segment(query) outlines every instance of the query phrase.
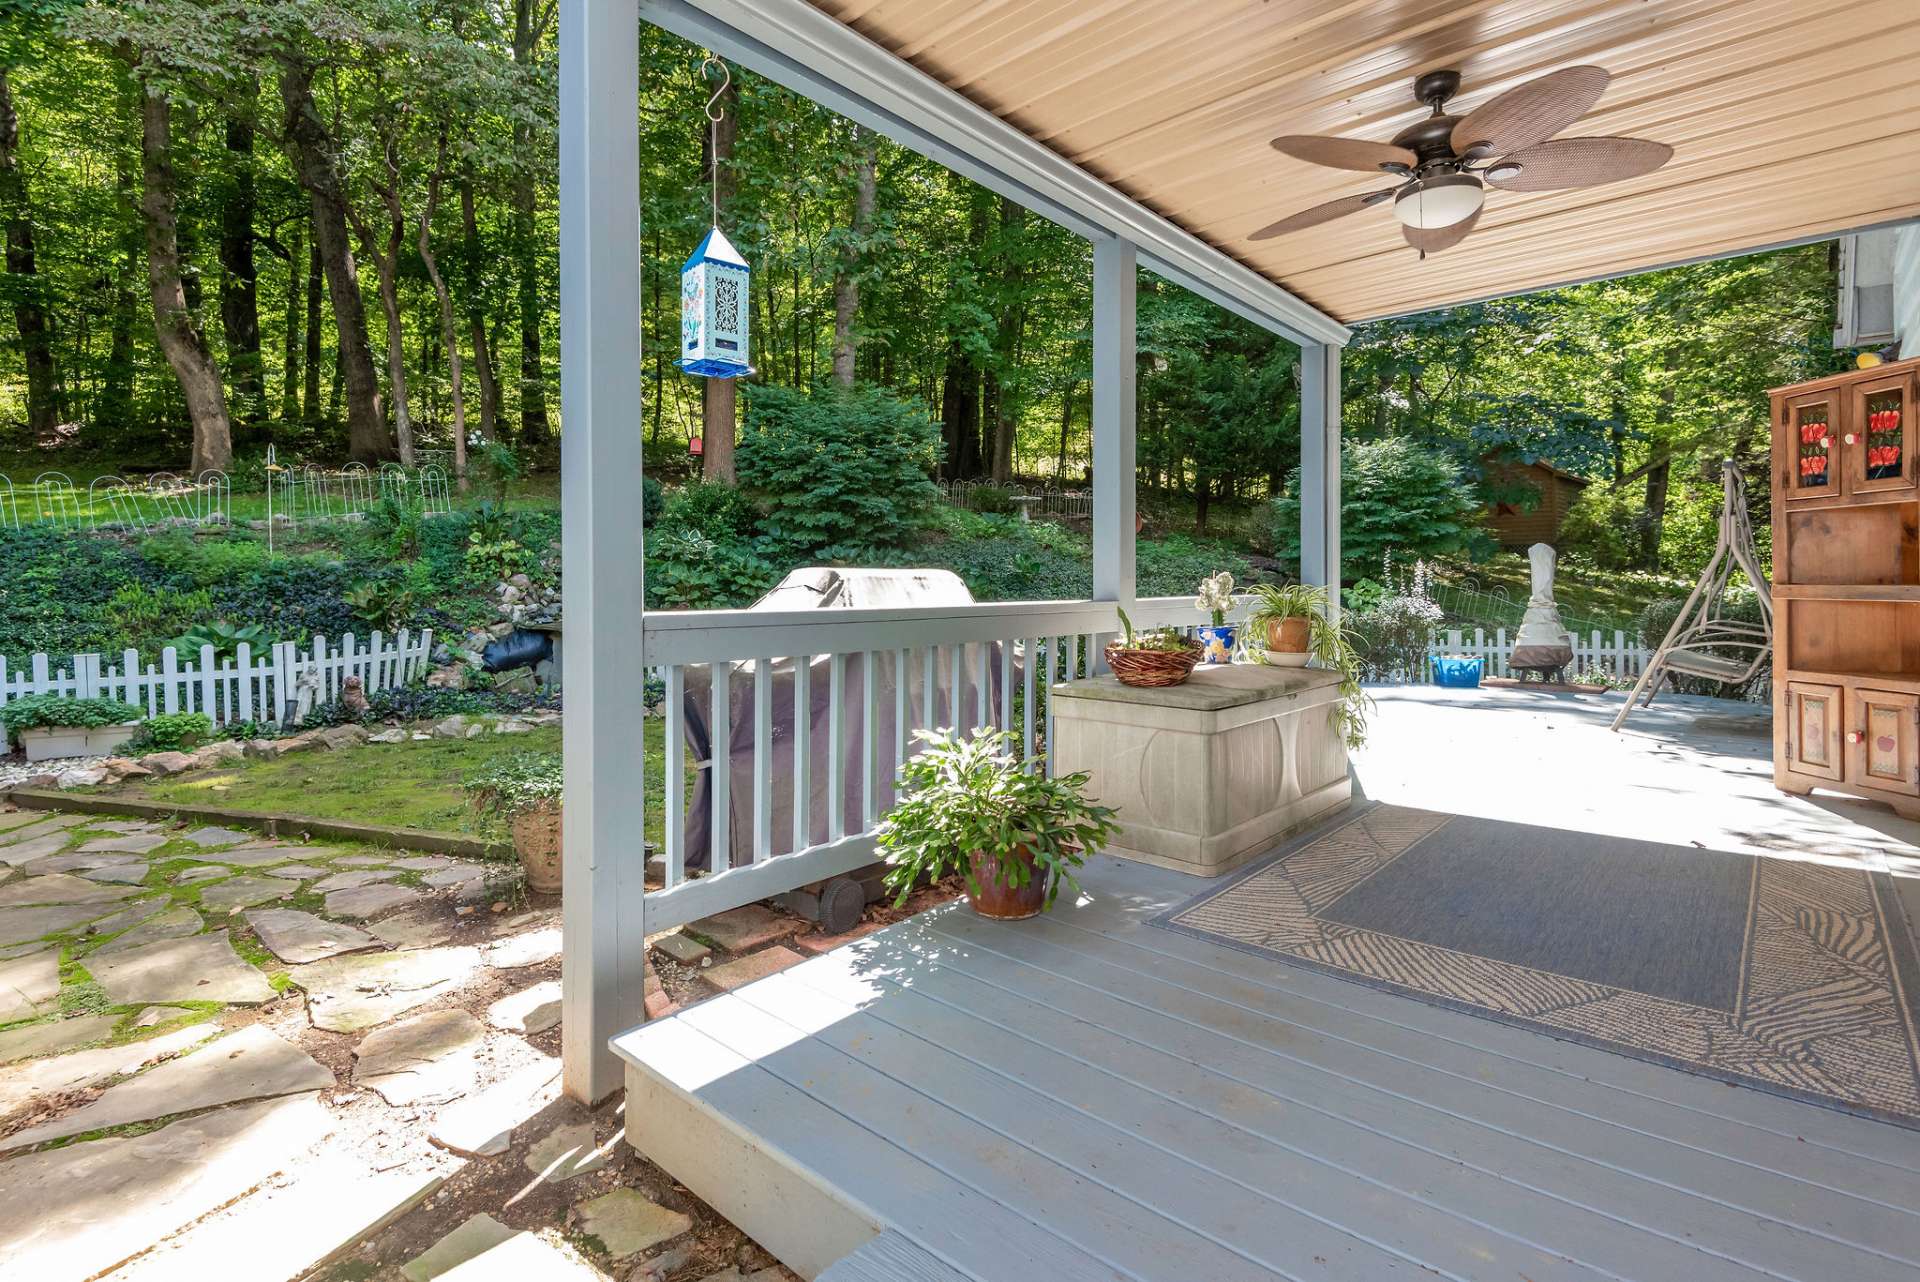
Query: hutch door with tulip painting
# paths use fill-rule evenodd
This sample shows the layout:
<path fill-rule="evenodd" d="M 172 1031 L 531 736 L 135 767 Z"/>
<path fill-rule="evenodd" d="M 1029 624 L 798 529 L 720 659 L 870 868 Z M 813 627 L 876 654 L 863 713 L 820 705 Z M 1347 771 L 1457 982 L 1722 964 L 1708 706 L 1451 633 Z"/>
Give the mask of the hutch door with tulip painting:
<path fill-rule="evenodd" d="M 1774 391 L 1775 779 L 1780 788 L 1802 794 L 1817 786 L 1884 801 L 1908 817 L 1920 818 L 1920 488 L 1916 484 L 1914 427 L 1920 360 L 1908 360 L 1826 378 Z"/>

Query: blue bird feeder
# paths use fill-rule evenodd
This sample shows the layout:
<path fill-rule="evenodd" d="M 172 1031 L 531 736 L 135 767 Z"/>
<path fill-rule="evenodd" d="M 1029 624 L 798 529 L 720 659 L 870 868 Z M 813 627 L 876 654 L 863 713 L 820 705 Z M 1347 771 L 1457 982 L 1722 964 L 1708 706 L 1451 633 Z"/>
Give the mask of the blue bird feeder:
<path fill-rule="evenodd" d="M 748 347 L 748 315 L 750 268 L 723 232 L 715 225 L 687 261 L 682 270 L 682 350 L 676 364 L 689 374 L 712 378 L 733 378 L 751 374 Z"/>

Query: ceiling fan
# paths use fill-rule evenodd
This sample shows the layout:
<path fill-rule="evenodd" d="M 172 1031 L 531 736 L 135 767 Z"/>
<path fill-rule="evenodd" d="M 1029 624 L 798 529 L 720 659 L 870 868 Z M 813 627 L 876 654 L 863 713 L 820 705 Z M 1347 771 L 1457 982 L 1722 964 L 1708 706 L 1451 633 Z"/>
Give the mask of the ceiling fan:
<path fill-rule="evenodd" d="M 1621 136 L 1554 138 L 1593 108 L 1611 79 L 1606 69 L 1577 65 L 1548 74 L 1500 94 L 1462 117 L 1449 114 L 1445 105 L 1460 90 L 1460 72 L 1449 70 L 1427 72 L 1414 81 L 1415 98 L 1430 108 L 1429 116 L 1397 134 L 1390 143 L 1317 135 L 1290 135 L 1273 138 L 1271 146 L 1293 157 L 1324 166 L 1401 177 L 1396 187 L 1343 197 L 1306 209 L 1252 232 L 1251 239 L 1262 240 L 1310 227 L 1390 200 L 1407 242 L 1422 255 L 1459 244 L 1476 226 L 1488 187 L 1522 192 L 1584 187 L 1641 176 L 1667 163 L 1674 151 L 1666 144 Z"/>

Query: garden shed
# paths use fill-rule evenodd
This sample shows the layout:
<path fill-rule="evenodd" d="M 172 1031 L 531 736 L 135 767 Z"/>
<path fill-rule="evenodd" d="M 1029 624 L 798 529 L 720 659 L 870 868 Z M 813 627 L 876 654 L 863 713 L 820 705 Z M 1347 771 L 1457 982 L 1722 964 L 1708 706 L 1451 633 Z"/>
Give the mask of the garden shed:
<path fill-rule="evenodd" d="M 1481 462 L 1488 485 L 1513 493 L 1494 502 L 1487 511 L 1486 525 L 1502 548 L 1523 550 L 1536 543 L 1557 544 L 1559 531 L 1569 511 L 1590 482 L 1541 459 L 1525 460 L 1490 452 Z M 1538 499 L 1528 500 L 1522 491 L 1531 491 Z"/>

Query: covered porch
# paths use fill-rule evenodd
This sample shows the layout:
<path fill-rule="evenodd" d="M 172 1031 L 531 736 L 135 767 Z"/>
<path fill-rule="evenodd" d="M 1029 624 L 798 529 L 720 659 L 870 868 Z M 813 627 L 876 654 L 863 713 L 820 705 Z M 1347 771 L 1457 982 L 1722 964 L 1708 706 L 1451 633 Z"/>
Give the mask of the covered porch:
<path fill-rule="evenodd" d="M 1144 18 L 1141 6 L 808 4 L 804 0 L 561 0 L 567 683 L 565 1060 L 568 1091 L 598 1101 L 625 1085 L 628 1137 L 645 1154 L 807 1277 L 1883 1279 L 1920 1270 L 1920 1159 L 1910 1129 L 1566 1040 L 1160 926 L 1211 882 L 1103 858 L 1086 871 L 1086 896 L 1036 924 L 993 926 L 948 907 L 654 1024 L 642 1023 L 648 935 L 870 862 L 884 785 L 913 725 L 994 723 L 1034 744 L 1046 735 L 1050 684 L 1095 673 L 1125 608 L 1138 625 L 1197 621 L 1188 600 L 1139 600 L 1133 537 L 1135 274 L 1144 267 L 1300 345 L 1302 579 L 1340 583 L 1340 352 L 1346 323 L 1913 218 L 1920 201 L 1909 177 L 1888 185 L 1797 181 L 1760 199 L 1779 158 L 1762 159 L 1732 136 L 1836 15 L 1812 0 L 1741 6 L 1685 5 L 1647 25 L 1642 5 L 1314 6 L 1297 31 L 1277 27 L 1263 6 L 1203 5 L 1179 22 Z M 1091 599 L 821 615 L 643 610 L 635 36 L 643 20 L 708 46 L 1086 236 L 1093 246 L 1094 591 Z M 1243 242 L 1273 201 L 1306 204 L 1263 149 L 1281 128 L 1383 132 L 1415 72 L 1458 62 L 1483 70 L 1488 90 L 1585 61 L 1619 62 L 1644 72 L 1640 93 L 1608 124 L 1662 130 L 1692 167 L 1613 202 L 1576 193 L 1493 227 L 1466 271 L 1388 257 L 1406 252 L 1332 229 L 1255 250 Z M 1605 727 L 1564 703 L 1454 708 L 1395 698 L 1356 767 L 1356 792 L 1380 803 L 1693 848 L 1857 863 L 1912 885 L 1912 833 L 1772 792 L 1739 727 L 1591 741 L 1579 774 L 1543 791 L 1513 782 L 1520 762 L 1542 786 L 1571 738 Z M 689 771 L 669 727 L 664 884 L 649 889 L 640 834 L 644 826 L 643 690 L 649 668 L 666 669 L 670 708 L 704 668 L 717 740 L 727 728 L 729 680 L 755 684 L 751 796 L 721 790 L 707 852 L 687 851 L 676 807 Z M 815 817 L 774 807 L 772 662 L 826 661 L 828 751 L 797 755 L 792 795 L 808 797 L 807 771 L 827 771 L 824 840 Z M 1837 153 L 1890 156 L 1912 124 L 1848 117 Z M 1289 116 L 1242 124 L 1262 75 L 1286 83 Z M 874 726 L 876 700 L 893 700 L 893 741 L 848 728 Z M 1920 39 L 1911 19 L 1887 8 L 1887 40 Z M 1513 715 L 1547 717 L 1533 741 L 1513 736 Z M 876 655 L 906 679 L 876 689 Z"/>
<path fill-rule="evenodd" d="M 1103 857 L 1084 874 L 1085 897 L 1036 923 L 988 924 L 957 905 L 921 916 L 616 1040 L 627 1066 L 629 1139 L 804 1276 L 867 1278 L 839 1258 L 865 1247 L 928 1269 L 872 1275 L 947 1279 L 1174 1278 L 1884 1279 L 1920 1270 L 1920 1147 L 1912 1130 L 1451 1009 L 1153 924 L 1214 882 Z M 1615 698 L 1379 689 L 1378 739 L 1354 764 L 1365 802 L 1561 828 L 1567 839 L 1657 840 L 1679 851 L 1804 859 L 1895 873 L 1910 915 L 1920 910 L 1920 829 L 1871 804 L 1786 797 L 1771 789 L 1764 711 L 1687 698 L 1654 710 L 1626 737 L 1605 729 Z M 1409 751 L 1445 726 L 1447 752 Z M 1598 772 L 1568 772 L 1567 759 L 1601 763 Z"/>

